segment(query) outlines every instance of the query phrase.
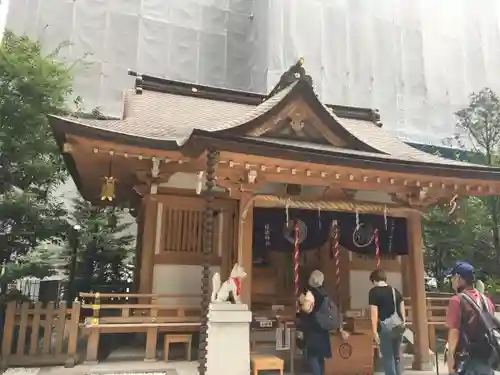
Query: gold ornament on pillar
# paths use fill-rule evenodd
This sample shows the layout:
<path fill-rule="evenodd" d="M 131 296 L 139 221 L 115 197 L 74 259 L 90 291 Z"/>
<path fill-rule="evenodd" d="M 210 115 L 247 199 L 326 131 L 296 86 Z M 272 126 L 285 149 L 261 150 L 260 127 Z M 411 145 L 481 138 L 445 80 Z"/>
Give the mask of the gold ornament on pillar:
<path fill-rule="evenodd" d="M 454 194 L 454 195 L 448 204 L 449 210 L 448 215 L 452 221 L 456 224 L 461 224 L 465 222 L 464 217 L 464 211 L 463 213 L 464 208 L 461 199 L 458 194 Z"/>
<path fill-rule="evenodd" d="M 117 180 L 112 174 L 112 157 L 114 155 L 110 153 L 111 159 L 110 157 L 108 176 L 106 176 L 105 175 L 103 184 L 101 188 L 101 201 L 106 201 L 106 200 L 110 202 L 114 200 L 116 196 L 115 193 L 115 184 Z"/>
<path fill-rule="evenodd" d="M 458 207 L 458 201 L 457 201 L 459 197 L 456 193 L 452 198 L 449 203 L 450 210 L 448 214 L 450 216 L 452 216 L 456 211 Z"/>

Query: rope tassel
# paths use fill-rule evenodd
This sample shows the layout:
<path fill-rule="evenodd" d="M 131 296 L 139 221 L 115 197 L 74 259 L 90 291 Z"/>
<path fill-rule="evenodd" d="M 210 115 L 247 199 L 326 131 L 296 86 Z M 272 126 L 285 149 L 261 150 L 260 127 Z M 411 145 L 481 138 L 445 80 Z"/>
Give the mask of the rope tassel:
<path fill-rule="evenodd" d="M 299 293 L 299 261 L 300 263 L 299 256 L 299 249 L 300 235 L 300 231 L 298 223 L 296 220 L 295 225 L 295 234 L 294 251 L 293 255 L 294 271 L 294 276 L 295 296 L 297 301 L 298 301 Z"/>
<path fill-rule="evenodd" d="M 340 281 L 341 283 L 340 274 L 340 246 L 339 242 L 340 236 L 340 229 L 337 221 L 333 221 L 332 225 L 333 229 L 333 233 L 332 250 L 335 262 L 335 281 L 336 293 L 338 301 L 337 302 L 340 307 Z"/>
<path fill-rule="evenodd" d="M 377 228 L 375 228 L 374 232 L 375 250 L 376 267 L 378 268 L 380 267 L 381 259 L 380 249 L 379 238 L 379 233 Z"/>

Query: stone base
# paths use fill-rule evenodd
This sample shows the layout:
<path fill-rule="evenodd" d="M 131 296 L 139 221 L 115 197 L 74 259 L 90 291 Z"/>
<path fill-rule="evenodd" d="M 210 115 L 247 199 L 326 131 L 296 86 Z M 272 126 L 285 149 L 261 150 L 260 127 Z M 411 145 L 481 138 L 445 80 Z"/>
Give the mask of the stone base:
<path fill-rule="evenodd" d="M 430 371 L 434 370 L 435 367 L 432 361 L 431 360 L 427 361 L 418 361 L 418 362 L 414 360 L 412 364 L 412 370 L 423 371 Z"/>
<path fill-rule="evenodd" d="M 250 372 L 250 324 L 252 317 L 247 305 L 241 304 L 214 303 L 210 305 L 208 315 L 207 350 L 207 375 L 248 375 Z"/>

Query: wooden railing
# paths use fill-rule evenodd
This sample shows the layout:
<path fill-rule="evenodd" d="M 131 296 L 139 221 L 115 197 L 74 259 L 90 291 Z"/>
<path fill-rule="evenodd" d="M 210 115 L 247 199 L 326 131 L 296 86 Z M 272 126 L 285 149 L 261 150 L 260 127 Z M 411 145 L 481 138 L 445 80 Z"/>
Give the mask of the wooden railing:
<path fill-rule="evenodd" d="M 426 299 L 426 309 L 427 315 L 430 346 L 431 350 L 435 351 L 436 339 L 436 331 L 442 329 L 446 329 L 446 314 L 449 301 L 453 294 L 449 293 L 429 293 Z M 407 321 L 411 329 L 411 326 L 413 317 L 410 297 L 405 299 L 405 305 L 407 312 Z M 500 305 L 496 305 L 496 311 L 500 311 Z"/>
<path fill-rule="evenodd" d="M 91 312 L 82 325 L 83 330 L 88 334 L 86 358 L 86 362 L 97 362 L 100 335 L 108 333 L 138 333 L 142 332 L 146 334 L 145 360 L 156 360 L 158 336 L 159 332 L 189 332 L 198 331 L 201 323 L 201 317 L 200 304 L 182 305 L 171 305 L 160 303 L 161 299 L 187 299 L 200 298 L 199 294 L 193 295 L 181 294 L 146 294 L 114 293 L 107 294 L 103 293 L 81 293 L 80 297 L 85 300 L 81 307 Z"/>
<path fill-rule="evenodd" d="M 454 295 L 452 294 L 445 294 L 443 293 L 438 297 L 431 296 L 426 298 L 426 303 L 427 319 L 430 325 L 444 325 L 446 320 L 446 313 L 450 298 Z M 412 320 L 412 309 L 411 302 L 410 298 L 405 298 L 405 304 L 407 312 L 407 319 L 410 324 Z M 500 311 L 500 305 L 496 305 L 496 311 Z"/>
<path fill-rule="evenodd" d="M 33 303 L 25 302 L 18 304 L 14 301 L 7 304 L 2 342 L 1 368 L 6 368 L 10 366 L 24 366 L 61 365 L 71 366 L 75 364 L 78 337 L 80 310 L 80 302 L 75 302 L 70 310 L 65 303 L 61 302 L 57 308 L 52 301 L 45 306 L 40 302 Z"/>
<path fill-rule="evenodd" d="M 100 335 L 110 333 L 146 333 L 145 359 L 155 359 L 159 332 L 194 332 L 198 330 L 201 322 L 200 294 L 143 294 L 121 293 L 81 293 L 82 302 L 74 302 L 70 309 L 63 302 L 56 307 L 53 302 L 46 305 L 39 303 L 20 303 L 12 302 L 7 305 L 2 343 L 1 367 L 24 365 L 38 366 L 45 365 L 75 364 L 77 343 L 81 332 L 87 339 L 87 361 L 96 362 Z M 451 294 L 428 295 L 426 307 L 431 347 L 434 351 L 436 331 L 445 327 L 446 310 Z M 406 298 L 407 313 L 410 329 L 412 322 L 412 312 L 411 301 Z M 500 305 L 496 305 L 498 312 Z"/>

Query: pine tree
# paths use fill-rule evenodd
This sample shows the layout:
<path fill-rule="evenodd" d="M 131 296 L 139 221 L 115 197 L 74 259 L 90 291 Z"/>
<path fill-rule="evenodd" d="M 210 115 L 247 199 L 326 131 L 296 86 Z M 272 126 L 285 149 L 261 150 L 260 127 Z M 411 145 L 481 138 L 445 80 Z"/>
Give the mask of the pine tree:
<path fill-rule="evenodd" d="M 88 290 L 106 285 L 124 284 L 130 277 L 130 269 L 134 252 L 134 242 L 135 236 L 126 232 L 132 224 L 123 222 L 124 214 L 121 209 L 110 207 L 96 207 L 80 198 L 74 200 L 74 207 L 72 220 L 79 229 L 73 243 L 66 252 L 69 270 L 71 256 L 76 245 L 76 284 L 79 291 Z"/>

